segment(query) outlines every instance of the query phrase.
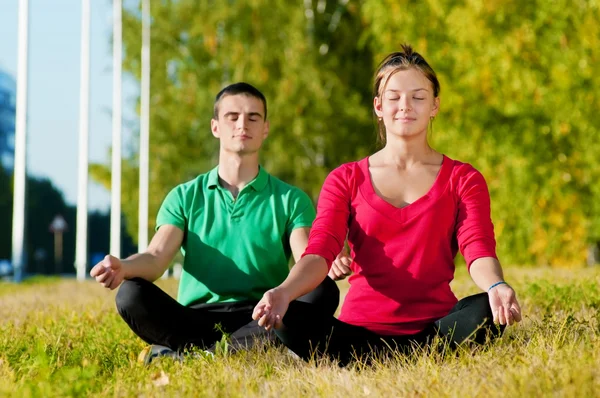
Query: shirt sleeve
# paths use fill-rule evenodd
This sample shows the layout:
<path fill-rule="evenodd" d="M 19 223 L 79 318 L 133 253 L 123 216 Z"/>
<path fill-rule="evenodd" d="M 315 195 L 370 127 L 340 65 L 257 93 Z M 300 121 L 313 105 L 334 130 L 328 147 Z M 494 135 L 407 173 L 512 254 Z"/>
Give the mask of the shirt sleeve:
<path fill-rule="evenodd" d="M 186 228 L 187 218 L 184 209 L 184 194 L 182 186 L 178 186 L 170 191 L 164 200 L 157 214 L 156 229 L 157 231 L 161 225 L 173 225 L 184 231 Z"/>
<path fill-rule="evenodd" d="M 347 168 L 341 166 L 330 173 L 324 182 L 319 197 L 317 207 L 317 215 L 310 232 L 308 245 L 303 256 L 313 254 L 323 257 L 326 261 L 329 268 L 336 257 L 341 251 L 345 241 L 348 229 L 348 221 L 350 213 L 350 193 L 347 172 Z"/>
<path fill-rule="evenodd" d="M 467 266 L 469 268 L 474 260 L 483 257 L 492 257 L 497 258 L 495 249 L 496 245 L 494 234 L 494 229 L 490 213 L 490 197 L 487 185 L 482 174 L 475 169 L 471 169 L 461 180 L 459 184 L 459 195 L 458 212 L 456 228 L 456 235 L 460 252 L 464 256 Z"/>
<path fill-rule="evenodd" d="M 294 229 L 311 226 L 315 218 L 315 209 L 311 199 L 305 192 L 299 189 L 296 189 L 291 206 L 291 212 L 286 230 L 288 237 Z"/>

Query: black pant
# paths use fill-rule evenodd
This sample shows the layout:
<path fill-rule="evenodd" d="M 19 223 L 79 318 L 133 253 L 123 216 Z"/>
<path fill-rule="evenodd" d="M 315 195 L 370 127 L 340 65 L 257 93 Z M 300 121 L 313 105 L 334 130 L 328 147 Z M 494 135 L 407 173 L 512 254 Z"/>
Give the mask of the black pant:
<path fill-rule="evenodd" d="M 148 343 L 163 345 L 175 350 L 181 350 L 195 346 L 208 350 L 213 344 L 221 339 L 224 333 L 230 334 L 230 346 L 233 350 L 252 345 L 256 339 L 273 339 L 273 334 L 266 331 L 250 318 L 257 301 L 249 301 L 233 303 L 198 304 L 187 307 L 180 304 L 156 285 L 141 278 L 134 278 L 123 282 L 116 296 L 116 305 L 119 313 L 135 334 Z M 327 277 L 315 290 L 298 299 L 301 302 L 310 303 L 332 317 L 339 303 L 339 291 L 334 281 Z"/>
<path fill-rule="evenodd" d="M 347 365 L 351 360 L 374 354 L 388 354 L 397 351 L 408 354 L 416 346 L 424 347 L 438 335 L 452 347 L 469 340 L 482 345 L 489 338 L 500 336 L 504 328 L 494 324 L 487 293 L 482 293 L 461 299 L 448 314 L 416 335 L 391 336 L 377 334 L 363 327 L 352 325 L 341 321 L 321 311 L 313 305 L 303 302 L 292 301 L 283 320 L 284 326 L 276 332 L 278 338 L 289 348 L 304 360 L 308 360 L 314 355 L 326 355 L 341 365 Z"/>

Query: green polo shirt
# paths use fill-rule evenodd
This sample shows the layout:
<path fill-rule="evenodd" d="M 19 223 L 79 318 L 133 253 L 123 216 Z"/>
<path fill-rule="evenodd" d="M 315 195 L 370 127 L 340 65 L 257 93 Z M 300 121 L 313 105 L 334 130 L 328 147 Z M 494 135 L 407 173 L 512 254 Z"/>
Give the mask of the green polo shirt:
<path fill-rule="evenodd" d="M 270 175 L 260 166 L 258 176 L 241 190 L 235 200 L 230 192 L 219 184 L 218 167 L 193 180 L 175 187 L 166 197 L 158 213 L 156 229 L 165 224 L 173 225 L 184 231 L 182 250 L 185 258 L 179 286 L 178 300 L 181 304 L 231 302 L 247 300 L 259 300 L 265 291 L 278 285 L 285 279 L 289 271 L 289 261 L 291 254 L 289 239 L 292 230 L 302 227 L 311 227 L 316 213 L 311 200 L 303 191 Z"/>

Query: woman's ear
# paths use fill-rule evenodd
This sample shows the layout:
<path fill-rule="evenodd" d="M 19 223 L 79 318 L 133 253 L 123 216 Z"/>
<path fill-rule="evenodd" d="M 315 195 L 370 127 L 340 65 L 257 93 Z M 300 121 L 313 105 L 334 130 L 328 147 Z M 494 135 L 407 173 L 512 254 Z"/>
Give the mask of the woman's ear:
<path fill-rule="evenodd" d="M 373 103 L 374 109 L 375 112 L 378 118 L 382 118 L 383 116 L 382 106 L 382 102 L 380 97 L 374 97 Z"/>
<path fill-rule="evenodd" d="M 440 103 L 440 99 L 439 97 L 435 97 L 434 100 L 433 108 L 430 116 L 433 117 L 435 117 L 439 111 Z"/>

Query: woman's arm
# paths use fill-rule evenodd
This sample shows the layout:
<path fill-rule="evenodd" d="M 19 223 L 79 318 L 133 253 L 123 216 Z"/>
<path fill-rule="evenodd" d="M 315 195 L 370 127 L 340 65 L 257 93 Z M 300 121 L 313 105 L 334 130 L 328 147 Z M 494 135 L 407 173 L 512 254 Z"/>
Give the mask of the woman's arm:
<path fill-rule="evenodd" d="M 252 318 L 258 321 L 259 326 L 264 327 L 268 330 L 281 327 L 283 318 L 288 308 L 290 302 L 299 297 L 310 292 L 315 288 L 327 277 L 328 267 L 324 258 L 316 255 L 307 255 L 302 258 L 291 270 L 289 275 L 283 283 L 277 287 L 266 292 L 261 300 L 256 306 L 253 312 Z"/>
<path fill-rule="evenodd" d="M 456 235 L 460 250 L 465 258 L 473 281 L 484 291 L 488 293 L 490 305 L 495 322 L 502 324 L 511 324 L 515 321 L 521 321 L 521 310 L 514 291 L 504 280 L 503 272 L 495 251 L 496 246 L 490 208 L 490 195 L 484 178 L 477 170 L 469 167 L 460 178 L 458 188 L 459 199 Z"/>
<path fill-rule="evenodd" d="M 343 166 L 329 174 L 322 187 L 317 207 L 317 215 L 310 232 L 308 245 L 302 257 L 292 268 L 288 276 L 282 284 L 277 287 L 266 292 L 255 308 L 253 314 L 253 319 L 259 320 L 259 325 L 269 329 L 281 326 L 281 322 L 290 302 L 316 288 L 326 277 L 331 264 L 342 249 L 348 229 L 348 219 L 350 212 L 350 193 L 348 187 L 348 179 L 347 168 Z"/>
<path fill-rule="evenodd" d="M 521 309 L 516 297 L 514 290 L 505 282 L 501 266 L 498 260 L 492 257 L 483 257 L 475 260 L 470 267 L 470 273 L 473 280 L 482 290 L 488 293 L 490 305 L 495 322 L 503 325 L 508 324 L 510 325 L 521 320 Z"/>

